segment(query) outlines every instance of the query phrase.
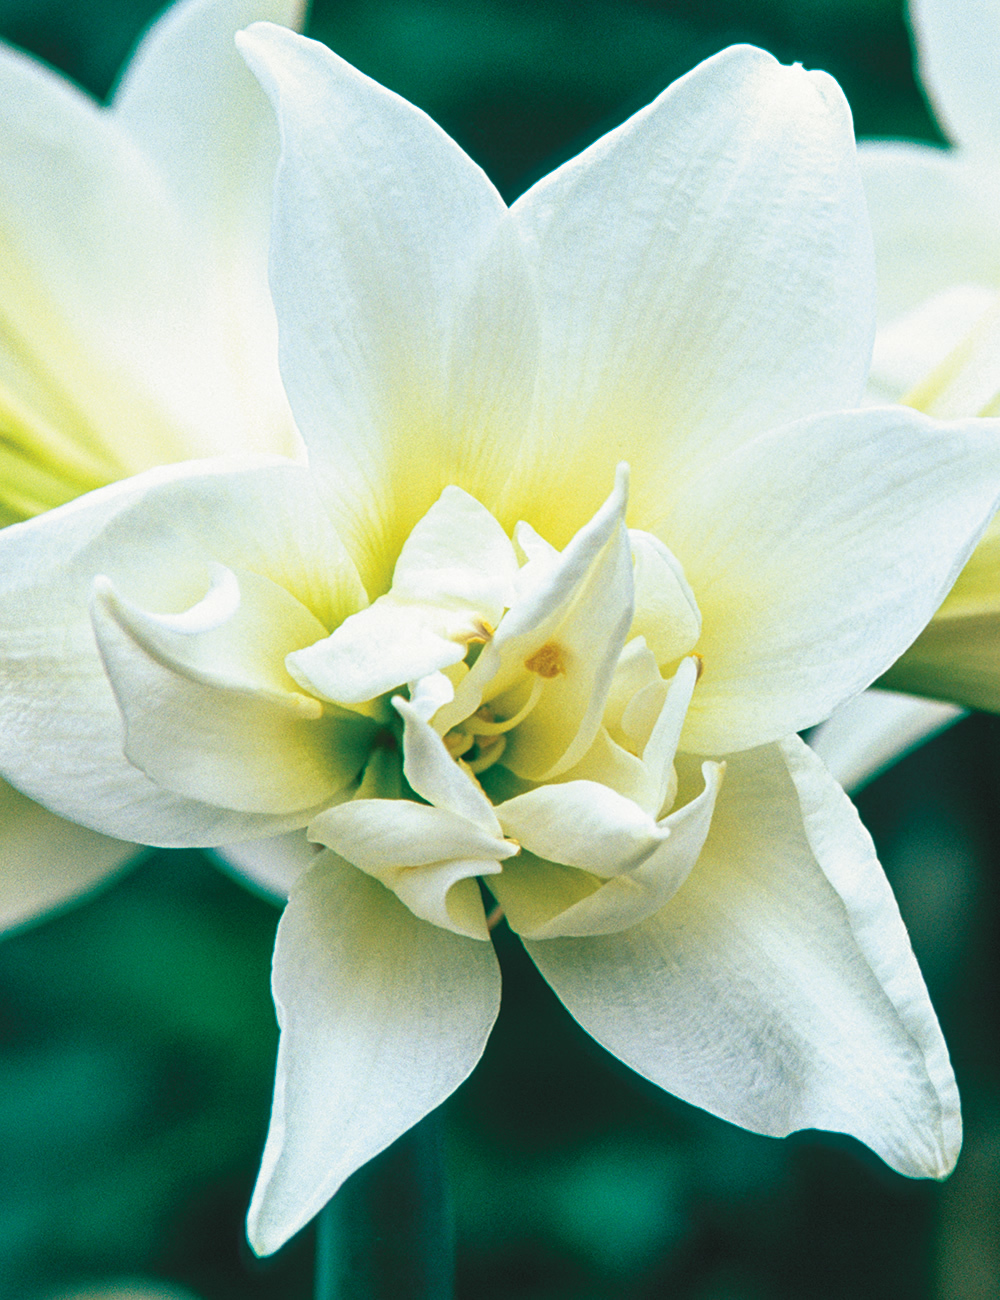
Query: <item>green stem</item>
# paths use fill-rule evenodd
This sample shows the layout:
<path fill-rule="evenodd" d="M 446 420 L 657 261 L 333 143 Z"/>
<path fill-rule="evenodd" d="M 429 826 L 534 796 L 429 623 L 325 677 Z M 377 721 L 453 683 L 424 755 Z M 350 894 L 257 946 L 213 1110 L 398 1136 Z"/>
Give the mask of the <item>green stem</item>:
<path fill-rule="evenodd" d="M 454 1232 L 446 1183 L 440 1116 L 436 1111 L 352 1176 L 318 1215 L 315 1300 L 452 1300 L 454 1292 Z"/>

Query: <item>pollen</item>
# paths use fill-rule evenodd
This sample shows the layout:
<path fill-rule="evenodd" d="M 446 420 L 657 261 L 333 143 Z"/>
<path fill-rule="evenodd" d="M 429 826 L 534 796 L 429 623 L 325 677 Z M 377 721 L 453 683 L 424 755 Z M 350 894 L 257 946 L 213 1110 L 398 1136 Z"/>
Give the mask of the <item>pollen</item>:
<path fill-rule="evenodd" d="M 695 682 L 697 683 L 702 677 L 704 670 L 704 659 L 702 655 L 697 653 L 692 653 L 691 657 L 695 660 L 696 672 Z"/>
<path fill-rule="evenodd" d="M 552 679 L 565 673 L 565 652 L 555 641 L 546 643 L 541 647 L 525 661 L 524 665 L 527 670 L 544 679 Z"/>

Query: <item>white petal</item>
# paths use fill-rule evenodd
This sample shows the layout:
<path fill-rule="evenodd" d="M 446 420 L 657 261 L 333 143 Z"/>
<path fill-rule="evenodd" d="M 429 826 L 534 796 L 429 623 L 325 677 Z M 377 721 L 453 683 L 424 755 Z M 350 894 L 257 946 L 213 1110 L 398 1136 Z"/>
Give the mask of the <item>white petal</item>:
<path fill-rule="evenodd" d="M 823 74 L 781 66 L 760 50 L 737 46 L 712 57 L 669 88 L 654 103 L 528 191 L 512 208 L 537 268 L 542 319 L 542 360 L 534 437 L 538 442 L 533 501 L 523 514 L 560 546 L 585 514 L 598 506 L 611 465 L 624 458 L 634 467 L 630 521 L 669 539 L 657 526 L 692 474 L 757 432 L 816 411 L 854 403 L 862 390 L 870 352 L 874 291 L 870 242 L 849 111 L 836 84 Z"/>
<path fill-rule="evenodd" d="M 997 290 L 976 284 L 963 284 L 939 291 L 879 330 L 874 347 L 868 394 L 871 404 L 901 401 L 942 418 L 948 418 L 953 412 L 925 406 L 927 380 L 931 379 L 940 388 L 942 378 L 952 378 L 955 366 L 949 363 L 954 356 L 960 368 L 963 358 L 959 350 L 978 325 L 986 320 L 1000 301 Z M 953 413 L 961 415 L 985 413 L 978 406 Z"/>
<path fill-rule="evenodd" d="M 676 558 L 658 538 L 638 530 L 630 530 L 629 536 L 634 561 L 635 613 L 629 636 L 642 636 L 660 664 L 670 664 L 691 651 L 697 642 L 701 629 L 701 618 L 695 597 Z"/>
<path fill-rule="evenodd" d="M 535 580 L 527 582 L 473 667 L 456 690 L 455 701 L 442 709 L 436 723 L 445 729 L 473 713 L 484 698 L 509 718 L 524 703 L 522 698 L 507 711 L 503 693 L 513 686 L 521 696 L 534 674 L 541 683 L 540 695 L 527 717 L 509 734 L 503 763 L 518 775 L 539 781 L 567 771 L 586 754 L 597 734 L 613 677 L 633 616 L 632 559 L 624 518 L 627 496 L 627 469 L 619 465 L 614 490 L 594 516 L 554 559 L 542 553 L 531 563 Z"/>
<path fill-rule="evenodd" d="M 540 786 L 499 805 L 496 812 L 505 833 L 519 842 L 531 853 L 554 862 L 583 869 L 600 876 L 614 876 L 627 871 L 650 856 L 670 833 L 635 803 L 603 785 L 593 781 L 570 781 Z"/>
<path fill-rule="evenodd" d="M 659 913 L 629 931 L 604 937 L 527 943 L 530 953 L 573 1015 L 613 1053 L 670 1092 L 752 1130 L 777 1135 L 810 1126 L 848 1132 L 863 1140 L 895 1169 L 910 1176 L 944 1176 L 954 1164 L 960 1140 L 958 1100 L 947 1054 L 894 901 L 867 836 L 849 802 L 808 749 L 793 738 L 782 749 L 773 745 L 732 759 L 703 854 L 684 886 Z"/>
<path fill-rule="evenodd" d="M 997 104 L 996 87 L 1000 79 L 1000 6 L 996 0 L 910 0 L 909 13 L 917 46 L 920 77 L 943 127 L 955 143 L 982 148 L 1000 148 L 1000 111 Z"/>
<path fill-rule="evenodd" d="M 507 210 L 483 172 L 423 113 L 363 76 L 321 46 L 265 24 L 240 36 L 241 49 L 275 104 L 281 126 L 283 151 L 277 182 L 272 281 L 282 336 L 282 370 L 293 408 L 337 520 L 373 593 L 387 590 L 392 564 L 407 535 L 448 483 L 457 483 L 492 508 L 491 498 L 513 471 L 526 433 L 535 360 L 530 289 L 517 242 L 500 232 Z M 511 527 L 517 516 L 499 521 Z"/>
<path fill-rule="evenodd" d="M 500 828 L 491 804 L 472 775 L 453 760 L 437 732 L 425 722 L 407 701 L 396 696 L 392 703 L 404 722 L 404 774 L 411 787 L 419 796 L 465 820 L 489 836 L 500 838 Z"/>
<path fill-rule="evenodd" d="M 250 812 L 284 814 L 309 811 L 333 798 L 361 772 L 370 747 L 373 724 L 355 715 L 329 713 L 315 698 L 298 693 L 283 667 L 285 652 L 326 630 L 289 592 L 259 575 L 245 573 L 235 592 L 235 608 L 212 613 L 208 624 L 201 608 L 215 606 L 216 587 L 197 605 L 180 615 L 155 616 L 122 599 L 105 577 L 95 580 L 92 616 L 98 647 L 125 723 L 124 750 L 127 759 L 165 789 L 226 808 Z M 216 571 L 237 582 L 232 571 L 216 565 Z"/>
<path fill-rule="evenodd" d="M 813 730 L 809 736 L 809 744 L 820 757 L 834 778 L 848 791 L 854 792 L 864 787 L 876 776 L 918 746 L 961 719 L 965 714 L 959 708 L 890 691 L 870 689 L 839 707 L 828 720 Z"/>
<path fill-rule="evenodd" d="M 29 522 L 0 531 L 0 688 L 7 719 L 0 735 L 0 768 L 25 792 L 75 821 L 143 843 L 210 845 L 282 831 L 304 823 L 308 817 L 234 813 L 163 791 L 124 759 L 120 713 L 95 645 L 87 605 L 94 576 L 104 572 L 127 600 L 164 612 L 185 610 L 204 594 L 209 561 L 251 571 L 283 587 L 328 628 L 359 604 L 358 580 L 314 493 L 308 472 L 287 462 L 257 463 L 238 472 L 230 466 L 202 462 L 160 469 L 104 489 Z"/>
<path fill-rule="evenodd" d="M 57 817 L 0 780 L 0 854 L 3 864 L 0 874 L 0 930 L 5 932 L 27 923 L 82 896 L 106 882 L 141 851 L 138 845 L 106 837 Z"/>
<path fill-rule="evenodd" d="M 462 661 L 472 640 L 487 640 L 511 599 L 518 566 L 511 542 L 487 510 L 460 488 L 449 487 L 409 534 L 396 564 L 390 592 L 344 622 L 329 638 L 291 656 L 289 667 L 296 679 L 325 698 L 346 703 L 360 703 Z"/>
<path fill-rule="evenodd" d="M 488 863 L 516 852 L 516 846 L 505 844 L 500 837 L 490 835 L 454 813 L 408 800 L 356 799 L 323 811 L 309 825 L 309 838 L 323 843 L 362 870 L 379 878 L 387 871 L 436 864 L 446 859 L 469 858 Z"/>
<path fill-rule="evenodd" d="M 269 1254 L 314 1216 L 348 1176 L 444 1100 L 472 1070 L 482 1051 L 499 1006 L 499 970 L 490 944 L 472 942 L 417 919 L 381 884 L 326 854 L 295 888 L 278 930 L 273 982 L 281 1033 L 272 1121 L 247 1227 L 256 1252 Z"/>
<path fill-rule="evenodd" d="M 1000 712 L 1000 611 L 995 610 L 950 618 L 935 618 L 907 651 L 879 681 L 890 689 L 927 695 L 933 699 L 952 701 L 966 708 Z"/>
<path fill-rule="evenodd" d="M 768 741 L 820 721 L 884 670 L 926 623 L 949 589 L 993 509 L 1000 478 L 1000 438 L 994 421 L 938 423 L 901 407 L 858 411 L 814 418 L 764 436 L 715 467 L 690 489 L 672 514 L 667 539 L 697 592 L 705 627 L 698 647 L 705 664 L 689 710 L 682 748 L 695 753 L 725 753 Z"/>
<path fill-rule="evenodd" d="M 309 838 L 324 844 L 393 891 L 417 917 L 474 939 L 488 939 L 485 915 L 475 877 L 499 872 L 499 860 L 517 853 L 517 846 L 489 834 L 452 812 L 402 799 L 376 799 L 358 798 L 322 812 L 309 824 Z"/>
<path fill-rule="evenodd" d="M 528 940 L 608 934 L 630 929 L 660 910 L 684 883 L 698 859 L 707 837 L 725 766 L 707 761 L 702 766 L 704 789 L 659 824 L 663 836 L 652 852 L 636 865 L 605 880 L 589 890 L 566 878 L 566 872 L 549 862 L 515 859 L 489 885 L 503 906 L 511 927 Z M 592 868 L 596 876 L 608 873 Z"/>

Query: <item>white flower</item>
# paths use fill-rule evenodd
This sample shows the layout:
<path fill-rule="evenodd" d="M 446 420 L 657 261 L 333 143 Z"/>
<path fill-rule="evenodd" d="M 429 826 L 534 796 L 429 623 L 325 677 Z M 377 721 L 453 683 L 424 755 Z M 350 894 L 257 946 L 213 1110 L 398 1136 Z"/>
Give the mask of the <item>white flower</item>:
<path fill-rule="evenodd" d="M 0 45 L 0 227 L 3 243 L 0 348 L 0 525 L 34 515 L 89 490 L 157 464 L 232 451 L 262 450 L 295 455 L 299 442 L 278 374 L 276 329 L 265 276 L 270 200 L 279 141 L 267 102 L 234 49 L 234 33 L 256 18 L 295 24 L 302 17 L 302 0 L 186 0 L 170 9 L 141 42 L 106 109 L 21 52 Z M 0 782 L 0 830 L 5 868 L 0 881 L 0 930 L 17 925 L 93 887 L 137 853 L 137 847 L 61 821 Z M 254 876 L 281 886 L 280 844 L 267 850 Z"/>
<path fill-rule="evenodd" d="M 917 49 L 919 74 L 933 109 L 952 146 L 948 149 L 898 142 L 870 142 L 860 145 L 862 172 L 874 228 L 879 308 L 871 386 L 875 399 L 899 400 L 942 419 L 996 415 L 1000 409 L 1000 118 L 1000 2 L 996 0 L 910 0 L 909 10 Z M 893 691 L 858 697 L 810 740 L 837 776 L 853 789 L 962 715 L 954 704 L 1000 712 L 1000 521 L 994 521 L 928 628 L 882 680 Z M 910 691 L 929 700 L 898 695 Z"/>
<path fill-rule="evenodd" d="M 427 117 L 318 46 L 275 27 L 255 26 L 241 46 L 275 102 L 283 137 L 271 265 L 286 388 L 309 451 L 309 467 L 274 458 L 156 469 L 0 533 L 0 760 L 11 779 L 70 818 L 153 843 L 206 845 L 303 826 L 326 848 L 295 885 L 278 933 L 273 982 L 282 1030 L 272 1123 L 249 1225 L 254 1248 L 270 1252 L 309 1219 L 349 1174 L 445 1098 L 475 1066 L 497 1011 L 500 984 L 481 897 L 487 887 L 568 1009 L 601 1043 L 657 1084 L 749 1128 L 777 1135 L 812 1125 L 854 1133 L 905 1174 L 943 1176 L 961 1140 L 958 1101 L 946 1051 L 887 884 L 850 803 L 794 732 L 817 722 L 883 671 L 934 611 L 978 537 L 1000 491 L 1000 444 L 993 422 L 938 423 L 908 409 L 861 410 L 873 301 L 869 240 L 848 112 L 835 83 L 742 47 L 714 57 L 507 209 L 482 173 Z"/>

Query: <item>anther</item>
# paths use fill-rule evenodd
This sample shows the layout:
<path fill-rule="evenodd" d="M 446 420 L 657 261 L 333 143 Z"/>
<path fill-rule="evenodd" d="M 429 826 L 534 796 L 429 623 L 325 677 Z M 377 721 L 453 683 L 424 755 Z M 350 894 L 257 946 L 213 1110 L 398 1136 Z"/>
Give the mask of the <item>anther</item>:
<path fill-rule="evenodd" d="M 555 642 L 547 642 L 523 662 L 527 670 L 548 681 L 566 672 L 565 665 L 564 650 Z"/>

